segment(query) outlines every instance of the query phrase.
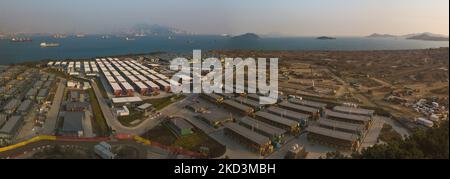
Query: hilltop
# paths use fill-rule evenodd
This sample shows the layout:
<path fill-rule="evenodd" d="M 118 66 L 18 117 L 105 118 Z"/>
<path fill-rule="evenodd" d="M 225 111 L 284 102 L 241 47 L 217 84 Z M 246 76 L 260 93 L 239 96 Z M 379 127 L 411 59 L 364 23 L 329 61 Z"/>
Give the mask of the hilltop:
<path fill-rule="evenodd" d="M 449 37 L 446 37 L 438 35 L 428 33 L 424 33 L 422 34 L 415 35 L 413 36 L 405 38 L 408 39 L 413 40 L 417 40 L 434 41 L 449 41 Z"/>
<path fill-rule="evenodd" d="M 387 34 L 382 34 L 374 33 L 366 37 L 371 38 L 393 38 L 398 36 Z"/>
<path fill-rule="evenodd" d="M 398 35 L 400 36 L 388 34 L 383 34 L 375 33 L 365 37 L 369 38 L 400 38 L 412 40 L 434 41 L 448 41 L 449 39 L 449 37 L 444 35 L 429 33 L 430 32 L 426 32 L 422 33 L 418 33 L 403 35 Z"/>
<path fill-rule="evenodd" d="M 322 40 L 332 40 L 337 39 L 333 37 L 323 36 L 319 36 L 321 37 L 317 37 L 317 39 Z"/>
<path fill-rule="evenodd" d="M 245 34 L 244 34 L 232 37 L 231 39 L 234 40 L 256 40 L 260 39 L 260 36 L 256 35 L 258 34 L 252 33 L 247 33 Z"/>
<path fill-rule="evenodd" d="M 130 31 L 134 34 L 154 35 L 157 36 L 166 36 L 184 34 L 188 34 L 187 32 L 183 30 L 170 27 L 163 26 L 156 24 L 151 25 L 147 24 L 138 24 L 134 26 L 133 26 Z"/>

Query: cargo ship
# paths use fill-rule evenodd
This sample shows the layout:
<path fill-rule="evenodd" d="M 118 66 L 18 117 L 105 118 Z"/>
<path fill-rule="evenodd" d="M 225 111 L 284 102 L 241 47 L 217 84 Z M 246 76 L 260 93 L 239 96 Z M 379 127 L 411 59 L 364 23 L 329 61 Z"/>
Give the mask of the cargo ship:
<path fill-rule="evenodd" d="M 40 47 L 44 48 L 49 47 L 57 47 L 61 45 L 58 43 L 48 43 L 44 42 L 40 44 Z"/>

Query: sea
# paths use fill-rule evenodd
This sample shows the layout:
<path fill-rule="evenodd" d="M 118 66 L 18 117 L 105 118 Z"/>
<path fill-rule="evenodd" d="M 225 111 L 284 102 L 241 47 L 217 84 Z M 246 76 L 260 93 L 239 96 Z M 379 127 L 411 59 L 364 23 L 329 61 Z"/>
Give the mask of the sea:
<path fill-rule="evenodd" d="M 254 40 L 238 40 L 223 36 L 215 35 L 192 35 L 167 37 L 159 36 L 132 37 L 132 40 L 127 40 L 123 37 L 112 36 L 108 38 L 96 35 L 81 37 L 69 36 L 65 38 L 55 38 L 47 36 L 38 36 L 32 37 L 33 42 L 11 42 L 7 39 L 0 40 L 0 64 L 4 65 L 22 62 L 44 60 L 85 59 L 107 56 L 111 56 L 131 54 L 142 54 L 155 52 L 188 53 L 195 49 L 204 51 L 215 50 L 290 50 L 313 51 L 357 51 L 380 50 L 396 50 L 419 49 L 449 47 L 449 41 L 440 42 L 432 41 L 410 40 L 398 38 L 376 38 L 354 37 L 339 37 L 333 40 L 320 40 L 315 37 L 284 37 L 262 38 Z M 60 47 L 53 47 L 43 48 L 39 46 L 41 42 L 54 43 L 59 43 Z"/>

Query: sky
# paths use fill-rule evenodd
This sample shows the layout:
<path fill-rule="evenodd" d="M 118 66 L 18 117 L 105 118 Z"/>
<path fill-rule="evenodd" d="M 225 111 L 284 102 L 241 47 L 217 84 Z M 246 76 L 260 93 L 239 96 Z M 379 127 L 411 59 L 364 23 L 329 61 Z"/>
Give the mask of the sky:
<path fill-rule="evenodd" d="M 136 24 L 157 24 L 176 28 L 199 34 L 229 34 L 233 35 L 251 32 L 266 35 L 305 36 L 327 35 L 334 36 L 364 36 L 373 33 L 385 33 L 399 35 L 422 32 L 428 32 L 449 35 L 449 0 L 0 0 L 0 32 L 35 32 L 58 33 L 104 33 L 125 32 Z"/>

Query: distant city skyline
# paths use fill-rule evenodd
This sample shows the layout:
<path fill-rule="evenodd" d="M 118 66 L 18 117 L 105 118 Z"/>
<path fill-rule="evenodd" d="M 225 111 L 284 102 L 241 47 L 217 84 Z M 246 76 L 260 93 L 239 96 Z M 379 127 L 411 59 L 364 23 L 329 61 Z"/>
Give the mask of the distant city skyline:
<path fill-rule="evenodd" d="M 131 0 L 127 1 L 117 0 L 79 0 L 75 1 L 65 0 L 1 0 L 0 5 L 0 32 L 53 33 L 113 33 L 128 32 L 135 24 L 157 24 L 178 29 L 197 34 L 228 34 L 235 35 L 250 32 L 263 35 L 286 36 L 317 36 L 321 35 L 334 36 L 364 36 L 374 33 L 401 35 L 413 33 L 429 32 L 449 36 L 449 0 L 304 0 L 214 0 Z"/>

